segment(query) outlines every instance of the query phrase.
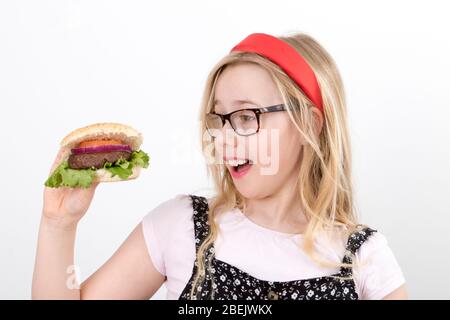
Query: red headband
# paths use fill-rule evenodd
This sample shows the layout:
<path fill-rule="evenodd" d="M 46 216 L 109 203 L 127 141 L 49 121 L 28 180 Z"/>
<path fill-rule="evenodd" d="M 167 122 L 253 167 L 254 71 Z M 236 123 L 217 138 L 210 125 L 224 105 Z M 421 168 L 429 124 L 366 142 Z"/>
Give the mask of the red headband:
<path fill-rule="evenodd" d="M 252 52 L 264 56 L 279 66 L 297 84 L 314 104 L 316 106 L 323 112 L 323 103 L 319 85 L 312 69 L 303 57 L 291 46 L 287 43 L 273 36 L 262 33 L 252 33 L 231 49 L 231 52 L 235 51 Z"/>

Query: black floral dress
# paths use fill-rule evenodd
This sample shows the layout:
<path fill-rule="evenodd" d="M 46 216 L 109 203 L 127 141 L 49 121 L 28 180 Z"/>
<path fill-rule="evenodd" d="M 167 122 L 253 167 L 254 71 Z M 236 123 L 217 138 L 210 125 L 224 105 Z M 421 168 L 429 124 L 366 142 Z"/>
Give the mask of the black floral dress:
<path fill-rule="evenodd" d="M 238 300 L 319 300 L 358 300 L 358 295 L 355 289 L 355 283 L 352 277 L 352 268 L 342 267 L 338 273 L 328 276 L 282 282 L 260 280 L 230 264 L 215 258 L 213 243 L 205 253 L 206 261 L 210 261 L 210 272 L 206 272 L 206 278 L 200 286 L 197 299 Z M 208 203 L 206 198 L 200 196 L 190 195 L 193 206 L 193 216 L 195 236 L 196 251 L 209 233 L 208 210 Z M 360 247 L 376 230 L 367 227 L 362 228 L 351 235 L 348 239 L 343 263 L 352 263 L 352 256 Z M 198 266 L 197 259 L 194 264 L 192 276 L 180 296 L 179 300 L 191 300 L 190 293 Z"/>

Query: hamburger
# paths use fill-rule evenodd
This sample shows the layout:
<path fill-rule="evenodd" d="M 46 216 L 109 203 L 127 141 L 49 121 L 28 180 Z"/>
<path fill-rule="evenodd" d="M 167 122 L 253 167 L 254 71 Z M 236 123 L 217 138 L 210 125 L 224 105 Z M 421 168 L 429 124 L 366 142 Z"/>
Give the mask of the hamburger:
<path fill-rule="evenodd" d="M 45 186 L 53 188 L 64 187 L 78 188 L 76 187 L 88 188 L 94 182 L 114 182 L 134 179 L 138 177 L 142 168 L 147 168 L 149 164 L 149 155 L 140 149 L 143 139 L 142 134 L 129 126 L 117 123 L 97 123 L 77 129 L 73 131 L 63 138 L 60 144 L 62 151 L 61 161 L 53 171 L 45 182 Z"/>

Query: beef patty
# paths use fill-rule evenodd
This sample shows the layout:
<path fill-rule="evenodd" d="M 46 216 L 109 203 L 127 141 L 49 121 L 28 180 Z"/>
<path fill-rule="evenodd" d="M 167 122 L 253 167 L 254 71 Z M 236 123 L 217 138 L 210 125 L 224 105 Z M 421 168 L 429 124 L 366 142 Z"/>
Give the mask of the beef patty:
<path fill-rule="evenodd" d="M 111 152 L 89 153 L 75 155 L 75 154 L 70 155 L 68 159 L 68 163 L 70 168 L 75 169 L 84 169 L 93 167 L 97 168 L 102 168 L 105 163 L 108 162 L 113 163 L 119 159 L 122 158 L 126 160 L 130 160 L 131 156 L 131 152 L 127 151 L 113 151 Z"/>

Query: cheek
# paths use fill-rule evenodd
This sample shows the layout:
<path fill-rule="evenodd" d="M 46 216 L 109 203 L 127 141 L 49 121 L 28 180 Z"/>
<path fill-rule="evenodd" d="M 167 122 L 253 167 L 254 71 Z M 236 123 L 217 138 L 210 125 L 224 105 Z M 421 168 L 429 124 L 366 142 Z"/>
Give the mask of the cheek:
<path fill-rule="evenodd" d="M 216 158 L 221 158 L 223 155 L 223 143 L 221 143 L 218 139 L 214 139 L 211 141 L 213 142 L 208 145 L 213 148 L 213 152 Z"/>
<path fill-rule="evenodd" d="M 297 166 L 299 164 L 299 160 L 302 148 L 299 139 L 296 139 L 292 134 L 288 134 L 285 132 L 280 132 L 278 136 L 272 136 L 270 140 L 268 156 L 269 160 L 270 159 L 268 172 L 270 172 L 284 178 L 293 173 L 293 171 L 298 169 Z"/>
<path fill-rule="evenodd" d="M 281 140 L 280 145 L 280 170 L 285 170 L 289 174 L 291 174 L 293 170 L 298 171 L 299 168 L 302 146 L 300 139 L 293 135 L 287 135 L 280 139 Z"/>
<path fill-rule="evenodd" d="M 280 153 L 282 165 L 288 168 L 292 171 L 293 170 L 297 171 L 300 163 L 301 153 L 303 149 L 303 140 L 300 133 L 291 122 L 281 139 Z"/>
<path fill-rule="evenodd" d="M 256 149 L 258 156 L 258 164 L 261 168 L 260 172 L 266 170 L 266 174 L 274 175 L 275 174 L 280 174 L 284 176 L 289 172 L 296 168 L 300 159 L 303 141 L 300 134 L 289 119 L 286 121 L 280 121 L 277 125 L 272 128 L 266 128 L 260 131 L 256 142 L 250 145 L 251 150 Z M 252 148 L 255 144 L 257 148 Z"/>

